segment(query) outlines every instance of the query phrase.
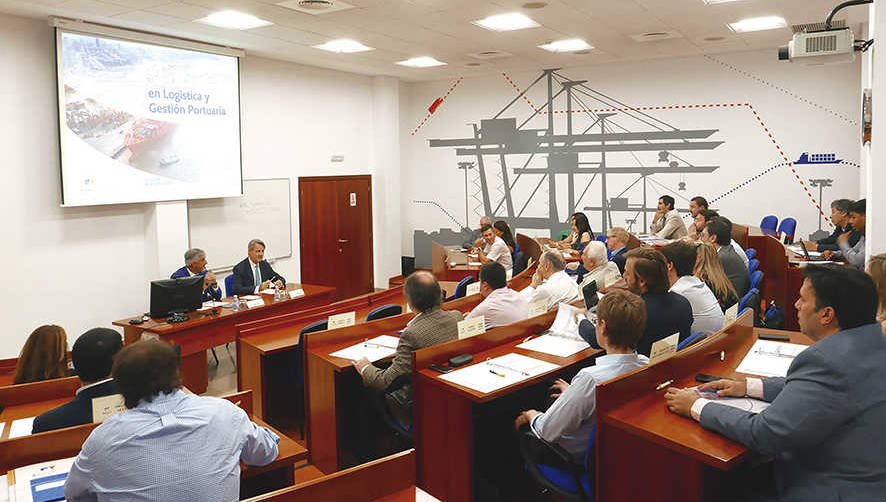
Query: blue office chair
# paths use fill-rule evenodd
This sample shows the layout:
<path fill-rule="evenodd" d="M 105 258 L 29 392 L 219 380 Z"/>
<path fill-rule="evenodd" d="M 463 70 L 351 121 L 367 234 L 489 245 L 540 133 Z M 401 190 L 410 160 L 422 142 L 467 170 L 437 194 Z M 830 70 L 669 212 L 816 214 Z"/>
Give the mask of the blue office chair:
<path fill-rule="evenodd" d="M 459 282 L 457 286 L 454 294 L 452 298 L 455 299 L 463 297 L 466 295 L 466 289 L 468 285 L 474 282 L 474 278 L 472 275 L 464 278 Z"/>
<path fill-rule="evenodd" d="M 760 226 L 762 231 L 764 235 L 772 234 L 776 234 L 776 230 L 778 223 L 778 218 L 773 215 L 768 215 L 761 220 Z"/>
<path fill-rule="evenodd" d="M 750 288 L 755 289 L 759 289 L 762 287 L 762 283 L 764 276 L 764 272 L 760 270 L 756 270 L 751 274 L 750 279 Z"/>
<path fill-rule="evenodd" d="M 294 398 L 298 411 L 298 416 L 304 416 L 304 377 L 303 358 L 302 354 L 303 348 L 303 335 L 328 329 L 328 319 L 324 319 L 310 324 L 301 329 L 299 340 L 292 352 L 287 351 L 278 353 L 277 357 L 286 357 L 291 358 L 285 366 L 289 370 L 284 378 L 290 382 L 295 394 Z M 304 422 L 299 423 L 300 437 L 304 439 Z M 275 365 L 278 367 L 285 365 Z"/>
<path fill-rule="evenodd" d="M 384 423 L 394 434 L 398 442 L 401 449 L 411 448 L 413 443 L 413 427 L 411 423 L 405 424 L 390 411 L 385 395 L 389 394 L 408 384 L 411 384 L 411 373 L 407 374 L 403 374 L 394 379 L 390 385 L 382 392 L 377 392 L 372 394 L 371 402 L 373 406 L 380 415 Z"/>
<path fill-rule="evenodd" d="M 679 343 L 677 347 L 677 352 L 696 343 L 704 339 L 707 335 L 703 332 L 699 331 L 692 334 L 688 337 Z"/>
<path fill-rule="evenodd" d="M 756 250 L 753 248 L 748 248 L 745 252 L 746 255 L 749 260 L 754 259 L 756 255 Z"/>
<path fill-rule="evenodd" d="M 232 290 L 233 288 L 233 281 L 234 277 L 232 273 L 231 275 L 226 276 L 224 280 L 225 294 L 226 296 L 231 297 L 233 296 Z"/>
<path fill-rule="evenodd" d="M 595 463 L 593 458 L 595 435 L 595 425 L 589 439 L 584 459 L 584 471 L 573 462 L 571 456 L 561 447 L 538 438 L 532 431 L 527 428 L 520 433 L 520 448 L 525 461 L 524 467 L 536 482 L 544 488 L 556 494 L 559 498 L 570 501 L 593 501 L 593 495 L 594 491 L 589 473 L 593 472 Z M 544 450 L 549 451 L 560 460 L 558 467 L 540 463 L 538 452 Z"/>
<path fill-rule="evenodd" d="M 753 309 L 755 313 L 759 311 L 760 297 L 760 290 L 753 288 L 739 301 L 738 312 L 739 317 L 748 309 Z M 755 325 L 756 323 L 756 315 L 755 317 Z"/>
<path fill-rule="evenodd" d="M 387 317 L 398 315 L 402 313 L 403 309 L 401 305 L 397 304 L 388 304 L 374 309 L 367 314 L 366 320 L 367 322 Z"/>
<path fill-rule="evenodd" d="M 567 237 L 572 234 L 572 230 L 562 230 L 558 235 L 557 241 L 561 241 L 563 240 Z"/>
<path fill-rule="evenodd" d="M 512 276 L 516 276 L 527 268 L 527 258 L 524 252 L 520 251 L 516 251 L 512 256 L 513 269 Z"/>
<path fill-rule="evenodd" d="M 758 269 L 759 265 L 759 260 L 755 259 L 749 259 L 748 265 L 748 269 L 749 275 L 751 274 Z"/>
<path fill-rule="evenodd" d="M 595 239 L 596 240 L 600 242 L 606 243 L 607 239 L 607 237 L 604 233 L 604 235 L 597 235 Z"/>
<path fill-rule="evenodd" d="M 791 217 L 788 217 L 781 221 L 778 227 L 777 233 L 781 239 L 782 232 L 784 234 L 783 241 L 786 243 L 792 243 L 797 223 L 795 219 Z"/>

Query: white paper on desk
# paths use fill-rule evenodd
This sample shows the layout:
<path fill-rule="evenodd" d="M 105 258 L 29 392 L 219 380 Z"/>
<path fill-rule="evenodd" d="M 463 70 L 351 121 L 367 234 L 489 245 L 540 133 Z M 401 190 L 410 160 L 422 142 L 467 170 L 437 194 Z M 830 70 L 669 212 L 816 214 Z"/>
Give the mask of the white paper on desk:
<path fill-rule="evenodd" d="M 470 261 L 466 264 L 469 266 L 482 266 L 482 263 L 478 261 L 476 262 L 472 262 Z"/>
<path fill-rule="evenodd" d="M 418 487 L 416 487 L 416 495 L 415 502 L 440 502 L 440 500 L 432 496 Z"/>
<path fill-rule="evenodd" d="M 246 307 L 249 308 L 260 307 L 265 305 L 264 300 L 260 298 L 256 298 L 258 299 L 248 300 L 246 303 Z"/>
<path fill-rule="evenodd" d="M 559 367 L 554 364 L 518 354 L 512 353 L 476 364 L 439 376 L 443 380 L 484 393 L 489 393 L 557 368 Z"/>
<path fill-rule="evenodd" d="M 795 357 L 808 347 L 803 345 L 767 340 L 757 340 L 736 369 L 737 372 L 763 376 L 765 377 L 786 376 L 789 367 Z"/>
<path fill-rule="evenodd" d="M 331 353 L 330 356 L 338 357 L 355 361 L 365 357 L 372 362 L 380 360 L 395 354 L 399 342 L 399 338 L 389 335 L 382 335 L 356 344 L 341 350 Z"/>
<path fill-rule="evenodd" d="M 11 424 L 8 438 L 10 439 L 24 436 L 31 435 L 33 424 L 35 417 L 30 417 L 21 419 L 15 420 Z"/>
<path fill-rule="evenodd" d="M 304 290 L 300 288 L 296 289 L 289 292 L 289 297 L 292 299 L 300 296 L 304 296 L 305 294 Z"/>
<path fill-rule="evenodd" d="M 251 300 L 260 299 L 261 297 L 257 295 L 242 295 L 238 297 L 240 298 L 239 299 L 248 301 Z"/>
<path fill-rule="evenodd" d="M 38 479 L 63 474 L 69 473 L 75 459 L 75 457 L 69 458 L 35 464 L 19 468 L 13 471 L 15 480 L 14 490 L 9 491 L 14 494 L 16 502 L 26 502 L 32 500 L 31 493 L 31 480 Z"/>
<path fill-rule="evenodd" d="M 478 280 L 475 282 L 471 283 L 466 286 L 466 291 L 465 295 L 467 296 L 479 293 L 481 284 Z"/>
<path fill-rule="evenodd" d="M 260 292 L 261 294 L 266 295 L 274 295 L 276 292 L 276 290 L 272 288 L 268 288 L 264 290 L 261 290 Z"/>
<path fill-rule="evenodd" d="M 590 347 L 579 335 L 577 323 L 575 319 L 575 307 L 565 303 L 559 303 L 556 317 L 550 329 L 540 336 L 517 345 L 517 347 L 562 357 L 567 357 Z"/>
<path fill-rule="evenodd" d="M 703 397 L 710 400 L 715 403 L 721 404 L 739 409 L 753 413 L 759 413 L 769 407 L 770 403 L 761 400 L 748 397 L 726 397 L 718 396 L 714 393 L 710 392 L 698 391 L 698 387 L 692 387 L 691 390 L 695 390 Z"/>
<path fill-rule="evenodd" d="M 675 353 L 679 342 L 679 332 L 657 341 L 652 344 L 648 364 L 651 365 L 668 358 Z"/>
<path fill-rule="evenodd" d="M 119 394 L 112 395 L 97 397 L 92 399 L 92 411 L 93 423 L 99 423 L 116 414 L 126 411 L 123 395 Z"/>

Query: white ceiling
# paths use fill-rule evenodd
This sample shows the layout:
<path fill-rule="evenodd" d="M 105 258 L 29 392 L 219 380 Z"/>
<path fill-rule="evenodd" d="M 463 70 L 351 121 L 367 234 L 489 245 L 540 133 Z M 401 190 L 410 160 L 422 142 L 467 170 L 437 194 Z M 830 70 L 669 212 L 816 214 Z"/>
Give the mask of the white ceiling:
<path fill-rule="evenodd" d="M 701 0 L 549 0 L 546 8 L 530 10 L 521 7 L 527 0 L 345 0 L 356 8 L 314 16 L 275 5 L 279 0 L 0 0 L 0 12 L 41 19 L 54 15 L 175 36 L 245 49 L 248 54 L 371 75 L 393 75 L 409 82 L 485 74 L 502 71 L 533 70 L 600 63 L 763 49 L 774 49 L 790 40 L 790 28 L 743 34 L 733 34 L 725 24 L 749 17 L 781 15 L 791 24 L 821 22 L 838 0 L 745 0 L 708 6 Z M 228 30 L 192 22 L 218 10 L 236 9 L 275 23 L 271 26 L 244 31 Z M 471 20 L 519 9 L 543 26 L 537 28 L 496 34 L 471 24 Z M 538 49 L 537 45 L 560 39 L 580 37 L 596 47 L 588 55 L 554 54 Z M 334 38 L 353 38 L 377 50 L 355 54 L 333 54 L 310 47 Z M 427 54 L 450 64 L 442 67 L 415 69 L 398 66 L 394 62 Z M 846 19 L 856 32 L 867 22 L 867 6 L 845 8 L 836 19 Z M 631 35 L 672 30 L 682 36 L 651 42 L 636 42 Z M 493 61 L 477 61 L 466 54 L 492 50 L 503 51 L 514 56 Z M 720 41 L 704 41 L 709 37 L 725 37 Z M 482 66 L 465 66 L 477 62 Z"/>

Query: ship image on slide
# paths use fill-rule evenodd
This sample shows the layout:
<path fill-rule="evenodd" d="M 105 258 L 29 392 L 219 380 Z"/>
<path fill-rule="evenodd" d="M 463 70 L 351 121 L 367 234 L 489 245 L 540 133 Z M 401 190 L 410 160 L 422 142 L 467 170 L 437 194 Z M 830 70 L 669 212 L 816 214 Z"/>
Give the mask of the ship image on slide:
<path fill-rule="evenodd" d="M 839 164 L 844 159 L 837 159 L 836 154 L 830 153 L 818 153 L 810 154 L 807 152 L 803 152 L 800 156 L 793 164 Z"/>
<path fill-rule="evenodd" d="M 132 158 L 136 158 L 142 152 L 147 150 L 159 140 L 168 134 L 175 124 L 168 122 L 149 119 L 139 119 L 134 122 L 131 130 L 125 134 L 124 145 L 132 152 Z"/>

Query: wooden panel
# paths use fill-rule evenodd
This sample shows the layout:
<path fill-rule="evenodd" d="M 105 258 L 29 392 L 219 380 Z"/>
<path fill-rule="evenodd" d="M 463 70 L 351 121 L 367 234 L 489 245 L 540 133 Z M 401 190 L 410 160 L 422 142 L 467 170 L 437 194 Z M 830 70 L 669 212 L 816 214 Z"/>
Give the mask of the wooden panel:
<path fill-rule="evenodd" d="M 245 411 L 248 415 L 253 416 L 253 394 L 251 390 L 248 390 L 222 396 L 220 397 L 231 402 Z"/>
<path fill-rule="evenodd" d="M 0 387 L 0 407 L 4 408 L 6 407 L 47 400 L 62 398 L 73 398 L 77 390 L 82 384 L 78 377 L 66 377 L 30 383 L 6 386 Z"/>
<path fill-rule="evenodd" d="M 238 376 L 238 390 L 242 391 L 249 390 L 254 393 L 254 401 L 253 406 L 255 415 L 267 419 L 264 413 L 265 405 L 264 400 L 265 398 L 262 380 L 262 353 L 252 345 L 242 340 L 238 340 L 237 348 L 238 364 L 237 372 Z"/>
<path fill-rule="evenodd" d="M 336 194 L 335 185 L 321 180 L 313 181 L 307 178 L 299 178 L 299 211 L 301 278 L 306 282 L 331 286 L 335 286 L 335 276 L 338 265 L 336 215 Z"/>
<path fill-rule="evenodd" d="M 738 224 L 733 222 L 732 230 L 731 234 L 731 238 L 737 242 L 743 249 L 747 249 L 748 245 L 748 241 L 749 227 L 745 225 Z"/>
<path fill-rule="evenodd" d="M 337 247 L 340 257 L 334 272 L 335 280 L 334 284 L 337 290 L 337 298 L 349 298 L 370 292 L 374 290 L 373 269 L 373 244 L 371 180 L 370 176 L 356 177 L 351 176 L 334 182 L 336 186 L 337 222 L 338 233 L 337 238 Z M 353 195 L 355 202 L 353 206 L 350 201 Z M 329 251 L 334 252 L 336 247 Z"/>
<path fill-rule="evenodd" d="M 72 457 L 78 455 L 83 443 L 89 435 L 99 424 L 87 424 L 85 425 L 20 437 L 0 442 L 0 475 L 10 470 L 37 463 Z"/>
<path fill-rule="evenodd" d="M 534 263 L 537 263 L 541 254 L 541 247 L 535 239 L 517 232 L 516 237 L 515 237 L 518 245 L 527 258 L 527 262 L 531 258 Z"/>
<path fill-rule="evenodd" d="M 338 470 L 337 404 L 336 399 L 335 380 L 336 376 L 335 369 L 317 356 L 308 352 L 307 357 L 305 394 L 306 393 L 307 412 L 306 435 L 312 463 L 323 472 L 333 472 Z"/>

